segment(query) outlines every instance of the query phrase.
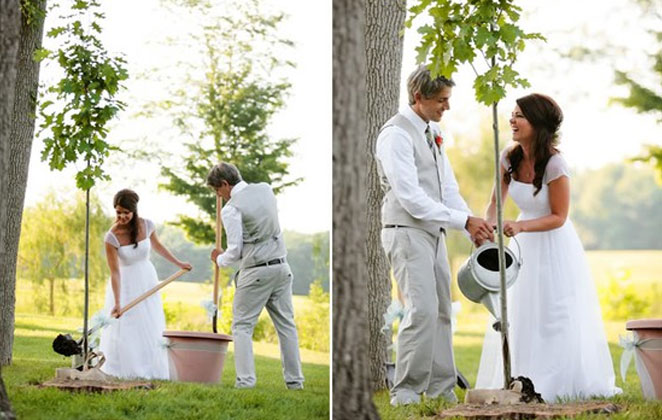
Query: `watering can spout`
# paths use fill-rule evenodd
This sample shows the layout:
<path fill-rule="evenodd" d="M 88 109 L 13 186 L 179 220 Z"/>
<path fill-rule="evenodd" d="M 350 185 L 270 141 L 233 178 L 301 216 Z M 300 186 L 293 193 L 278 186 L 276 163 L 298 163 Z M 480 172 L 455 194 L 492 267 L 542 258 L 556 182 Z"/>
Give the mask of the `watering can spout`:
<path fill-rule="evenodd" d="M 500 310 L 499 293 L 493 292 L 487 292 L 480 301 L 496 319 L 500 321 L 501 315 Z"/>
<path fill-rule="evenodd" d="M 488 310 L 492 314 L 496 320 L 492 325 L 494 330 L 500 332 L 501 330 L 501 313 L 500 298 L 500 294 L 496 292 L 488 292 L 482 297 L 481 302 Z"/>

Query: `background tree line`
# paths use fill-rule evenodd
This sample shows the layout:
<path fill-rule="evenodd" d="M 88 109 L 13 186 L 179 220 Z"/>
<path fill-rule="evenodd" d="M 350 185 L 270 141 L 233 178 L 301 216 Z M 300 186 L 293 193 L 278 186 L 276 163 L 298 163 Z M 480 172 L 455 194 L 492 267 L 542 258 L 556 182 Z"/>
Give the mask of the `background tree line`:
<path fill-rule="evenodd" d="M 56 300 L 56 291 L 66 293 L 78 291 L 77 286 L 82 275 L 81 262 L 84 255 L 84 238 L 78 233 L 84 230 L 85 196 L 79 192 L 69 196 L 50 193 L 41 202 L 26 208 L 23 214 L 23 223 L 18 255 L 18 281 L 29 281 L 34 291 L 34 304 L 40 310 L 53 314 L 77 313 L 79 308 L 71 307 L 72 303 Z M 308 295 L 312 283 L 318 279 L 324 292 L 329 290 L 329 233 L 304 234 L 286 231 L 284 235 L 288 248 L 288 258 L 294 274 L 293 294 Z M 109 275 L 106 262 L 103 243 L 105 233 L 113 223 L 113 217 L 104 213 L 98 199 L 92 194 L 90 230 L 90 282 L 94 301 L 100 304 Z M 195 269 L 185 277 L 185 281 L 198 282 L 210 282 L 212 278 L 212 264 L 209 258 L 210 245 L 197 245 L 187 239 L 185 235 L 179 228 L 166 224 L 156 226 L 160 240 L 181 259 L 192 263 Z M 174 267 L 160 256 L 152 255 L 152 259 L 161 280 L 173 273 Z M 230 271 L 224 276 L 229 279 Z"/>
<path fill-rule="evenodd" d="M 293 289 L 293 295 L 308 295 L 310 286 L 313 281 L 319 279 L 324 291 L 329 291 L 329 275 L 328 266 L 329 244 L 329 236 L 328 232 L 309 234 L 288 231 L 284 231 L 284 238 L 288 251 L 287 258 L 294 274 Z M 161 241 L 181 259 L 188 261 L 194 266 L 194 270 L 185 277 L 184 281 L 199 282 L 208 282 L 212 277 L 212 264 L 209 256 L 211 245 L 197 245 L 188 240 L 181 230 L 168 224 L 158 225 L 156 229 Z M 153 253 L 152 260 L 160 278 L 165 278 L 174 272 L 175 268 L 167 261 Z"/>

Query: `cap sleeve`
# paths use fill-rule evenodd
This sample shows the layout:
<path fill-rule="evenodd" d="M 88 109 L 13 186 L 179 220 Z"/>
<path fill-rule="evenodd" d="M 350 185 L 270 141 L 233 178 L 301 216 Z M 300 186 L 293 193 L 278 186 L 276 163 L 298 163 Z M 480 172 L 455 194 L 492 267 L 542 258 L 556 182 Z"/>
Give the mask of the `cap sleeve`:
<path fill-rule="evenodd" d="M 143 219 L 145 220 L 146 230 L 146 237 L 150 237 L 153 232 L 154 232 L 155 228 L 155 226 L 153 222 L 149 219 Z"/>
<path fill-rule="evenodd" d="M 547 184 L 563 176 L 570 177 L 570 172 L 566 162 L 564 158 L 558 153 L 551 156 L 548 162 L 546 167 L 545 172 L 543 179 L 543 183 Z"/>
<path fill-rule="evenodd" d="M 109 244 L 116 248 L 119 248 L 120 246 L 119 242 L 115 235 L 110 231 L 109 231 L 105 234 L 104 241 L 104 242 Z"/>

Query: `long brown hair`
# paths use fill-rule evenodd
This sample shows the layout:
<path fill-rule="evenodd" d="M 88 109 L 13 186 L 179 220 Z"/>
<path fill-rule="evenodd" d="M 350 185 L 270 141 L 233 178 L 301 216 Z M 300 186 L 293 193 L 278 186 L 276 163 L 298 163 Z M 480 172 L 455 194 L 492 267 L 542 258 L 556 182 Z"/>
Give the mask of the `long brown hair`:
<path fill-rule="evenodd" d="M 137 204 L 139 200 L 139 196 L 133 190 L 127 189 L 122 189 L 115 194 L 113 201 L 113 206 L 115 207 L 119 205 L 133 213 L 133 216 L 128 225 L 129 227 L 129 231 L 130 243 L 134 244 L 134 248 L 138 247 L 137 239 L 139 231 L 138 218 L 139 220 L 138 213 Z"/>
<path fill-rule="evenodd" d="M 536 132 L 532 146 L 532 153 L 534 160 L 534 177 L 533 184 L 535 188 L 534 196 L 541 190 L 544 173 L 547 164 L 552 155 L 559 152 L 557 148 L 559 135 L 558 131 L 563 120 L 562 110 L 552 98 L 546 95 L 535 93 L 517 99 L 516 102 L 524 116 Z M 508 153 L 507 157 L 510 163 L 510 168 L 504 176 L 506 184 L 510 183 L 513 175 L 518 177 L 518 171 L 524 156 L 523 147 L 519 144 Z"/>

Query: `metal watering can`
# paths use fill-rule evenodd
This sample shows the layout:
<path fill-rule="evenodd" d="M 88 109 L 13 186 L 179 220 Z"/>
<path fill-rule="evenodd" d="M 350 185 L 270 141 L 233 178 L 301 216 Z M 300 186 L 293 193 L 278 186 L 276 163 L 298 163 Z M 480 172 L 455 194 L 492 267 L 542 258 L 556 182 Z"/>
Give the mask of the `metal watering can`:
<path fill-rule="evenodd" d="M 500 280 L 498 256 L 498 245 L 493 242 L 486 242 L 475 250 L 463 264 L 457 274 L 459 288 L 465 297 L 474 303 L 482 303 L 497 320 L 497 325 L 501 318 L 499 297 L 500 287 Z M 517 240 L 513 237 L 518 248 L 518 255 L 508 248 L 504 246 L 506 271 L 506 288 L 513 286 L 523 262 L 521 258 L 521 249 Z"/>

